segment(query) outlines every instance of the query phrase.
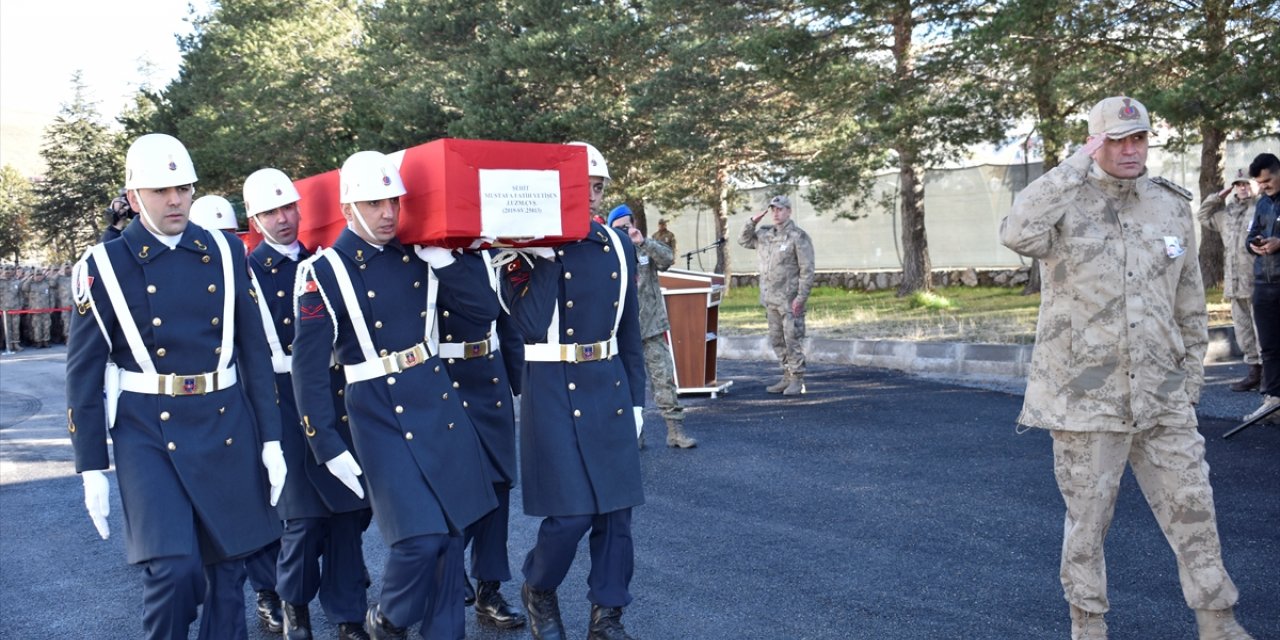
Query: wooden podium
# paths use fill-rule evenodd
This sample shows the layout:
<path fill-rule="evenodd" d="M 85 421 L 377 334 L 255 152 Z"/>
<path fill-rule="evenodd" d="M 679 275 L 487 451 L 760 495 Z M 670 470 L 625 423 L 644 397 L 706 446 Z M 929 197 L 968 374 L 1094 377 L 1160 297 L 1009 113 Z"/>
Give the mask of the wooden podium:
<path fill-rule="evenodd" d="M 671 327 L 667 334 L 675 364 L 675 380 L 678 393 L 709 393 L 712 399 L 732 385 L 732 381 L 720 383 L 716 377 L 717 340 L 718 334 L 718 309 L 724 289 L 724 275 L 676 269 L 658 273 L 664 300 Z"/>

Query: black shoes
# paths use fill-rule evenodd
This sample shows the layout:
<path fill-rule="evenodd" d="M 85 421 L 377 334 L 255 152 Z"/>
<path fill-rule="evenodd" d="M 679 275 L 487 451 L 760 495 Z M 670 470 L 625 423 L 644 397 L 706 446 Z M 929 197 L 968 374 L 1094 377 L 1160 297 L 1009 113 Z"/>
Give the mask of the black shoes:
<path fill-rule="evenodd" d="M 368 611 L 364 625 L 364 629 L 367 633 L 370 640 L 408 640 L 408 629 L 403 627 L 397 627 L 391 624 L 380 612 L 378 605 L 372 605 Z"/>
<path fill-rule="evenodd" d="M 592 604 L 588 640 L 636 640 L 627 633 L 620 620 L 623 611 L 621 607 L 603 607 Z"/>
<path fill-rule="evenodd" d="M 362 623 L 356 622 L 347 622 L 338 624 L 338 640 L 370 640 L 370 636 L 364 630 Z"/>
<path fill-rule="evenodd" d="M 1258 389 L 1261 381 L 1262 365 L 1249 365 L 1249 369 L 1244 378 L 1230 385 L 1230 390 L 1234 392 L 1243 392 L 1252 391 Z"/>
<path fill-rule="evenodd" d="M 475 608 L 477 622 L 491 625 L 503 629 L 511 629 L 523 626 L 526 622 L 525 615 L 518 609 L 508 603 L 500 592 L 500 583 L 496 581 L 477 581 Z"/>
<path fill-rule="evenodd" d="M 261 627 L 268 632 L 274 634 L 282 633 L 283 625 L 281 614 L 281 600 L 276 592 L 269 590 L 257 591 L 257 614 Z"/>
<path fill-rule="evenodd" d="M 522 588 L 521 594 L 523 603 L 527 613 L 531 633 L 534 640 L 565 640 L 565 632 L 560 613 L 557 594 L 554 590 L 546 591 L 538 590 L 525 583 Z"/>
<path fill-rule="evenodd" d="M 283 618 L 283 628 L 285 640 L 313 640 L 309 613 L 309 608 L 307 604 L 295 605 L 288 602 L 282 602 Z"/>

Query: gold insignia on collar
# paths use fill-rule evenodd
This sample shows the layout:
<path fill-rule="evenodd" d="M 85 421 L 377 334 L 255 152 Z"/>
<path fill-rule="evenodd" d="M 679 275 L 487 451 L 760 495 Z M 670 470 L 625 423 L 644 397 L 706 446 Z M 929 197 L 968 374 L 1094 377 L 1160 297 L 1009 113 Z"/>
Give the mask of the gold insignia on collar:
<path fill-rule="evenodd" d="M 359 248 L 356 252 L 355 259 L 362 262 L 364 259 L 363 254 L 363 250 Z"/>
<path fill-rule="evenodd" d="M 144 259 L 149 256 L 149 245 L 144 245 L 138 255 L 138 257 Z"/>
<path fill-rule="evenodd" d="M 269 256 L 266 260 L 264 264 L 264 265 L 269 267 L 272 266 L 273 261 L 273 257 Z"/>
<path fill-rule="evenodd" d="M 202 251 L 207 250 L 207 246 L 197 238 L 193 242 L 196 247 Z"/>

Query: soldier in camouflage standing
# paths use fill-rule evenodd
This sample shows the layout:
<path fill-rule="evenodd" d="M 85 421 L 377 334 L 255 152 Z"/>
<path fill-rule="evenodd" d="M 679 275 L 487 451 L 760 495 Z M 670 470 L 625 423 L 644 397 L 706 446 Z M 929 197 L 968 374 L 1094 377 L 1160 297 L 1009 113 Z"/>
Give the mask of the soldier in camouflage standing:
<path fill-rule="evenodd" d="M 0 308 L 5 311 L 5 325 L 4 329 L 7 341 L 6 349 L 16 352 L 22 350 L 20 335 L 20 316 L 12 312 L 22 309 L 21 281 L 15 268 L 11 266 L 5 266 L 0 272 Z"/>
<path fill-rule="evenodd" d="M 23 308 L 30 310 L 46 310 L 52 307 L 55 293 L 52 289 L 51 282 L 46 275 L 46 271 L 42 269 L 34 269 L 31 277 L 23 282 Z M 47 311 L 30 314 L 31 345 L 41 348 L 48 348 L 51 338 L 51 314 Z"/>
<path fill-rule="evenodd" d="M 664 244 L 669 247 L 673 256 L 677 254 L 677 241 L 673 232 L 669 230 L 667 226 L 668 221 L 665 217 L 658 220 L 658 230 L 652 234 L 652 238 Z"/>
<path fill-rule="evenodd" d="M 769 209 L 749 218 L 738 241 L 745 248 L 757 250 L 760 262 L 759 273 L 760 300 L 766 311 L 770 343 L 783 368 L 783 378 L 767 388 L 767 392 L 797 395 L 804 394 L 805 355 L 803 349 L 805 334 L 805 307 L 815 277 L 815 253 L 810 237 L 791 220 L 792 210 L 789 197 L 780 195 L 770 199 Z M 756 228 L 757 223 L 771 211 L 774 224 Z"/>
<path fill-rule="evenodd" d="M 1254 256 L 1246 250 L 1246 241 L 1257 198 L 1251 181 L 1244 170 L 1235 171 L 1230 184 L 1220 192 L 1205 197 L 1196 216 L 1203 226 L 1221 234 L 1224 252 L 1223 298 L 1231 303 L 1231 314 L 1236 340 L 1243 354 L 1243 360 L 1250 367 L 1245 377 L 1230 386 L 1231 391 L 1244 392 L 1257 389 L 1260 383 L 1262 370 L 1258 340 L 1255 331 L 1252 307 L 1253 281 L 1252 272 Z"/>
<path fill-rule="evenodd" d="M 608 218 L 608 225 L 627 234 L 636 248 L 637 257 L 636 274 L 639 283 L 638 287 L 640 323 L 645 366 L 656 402 L 667 425 L 667 447 L 692 448 L 697 446 L 697 441 L 683 432 L 684 410 L 679 402 L 674 376 L 672 353 L 666 335 L 670 326 L 657 274 L 671 267 L 675 255 L 668 246 L 655 239 L 646 239 L 643 233 L 633 225 L 633 213 L 625 203 L 613 209 Z M 638 440 L 640 448 L 645 447 L 642 433 Z"/>
<path fill-rule="evenodd" d="M 1203 360 L 1207 347 L 1207 319 L 1189 191 L 1145 171 L 1151 121 L 1145 107 L 1130 97 L 1112 97 L 1095 104 L 1089 115 L 1089 140 L 1076 154 L 1029 185 L 1017 197 L 1000 230 L 1002 244 L 1021 254 L 1039 259 L 1044 284 L 1033 360 L 1019 424 L 1050 430 L 1053 439 L 1054 471 L 1066 508 L 1060 577 L 1070 609 L 1072 640 L 1106 640 L 1105 614 L 1108 609 L 1103 543 L 1111 521 L 1121 478 L 1128 462 L 1176 557 L 1185 601 L 1195 612 L 1201 640 L 1242 640 L 1250 637 L 1233 618 L 1238 592 L 1223 566 L 1211 487 L 1195 410 L 1204 380 Z"/>
<path fill-rule="evenodd" d="M 64 310 L 57 313 L 58 323 L 57 342 L 65 344 L 69 335 L 70 315 L 70 309 L 73 305 L 71 278 L 71 267 L 70 263 L 64 263 L 53 278 L 55 291 L 54 306 Z"/>

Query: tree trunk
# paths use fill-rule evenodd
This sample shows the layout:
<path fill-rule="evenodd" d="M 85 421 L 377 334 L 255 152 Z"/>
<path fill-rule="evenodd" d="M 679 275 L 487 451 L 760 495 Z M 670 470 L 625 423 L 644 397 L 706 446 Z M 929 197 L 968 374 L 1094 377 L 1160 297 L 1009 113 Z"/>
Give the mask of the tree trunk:
<path fill-rule="evenodd" d="M 901 181 L 899 197 L 901 205 L 903 260 L 902 269 L 902 280 L 897 291 L 899 297 L 906 296 L 919 291 L 927 291 L 931 289 L 931 264 L 928 252 L 925 224 L 925 214 L 923 201 L 924 189 L 915 165 L 913 152 L 908 150 L 899 150 L 899 169 Z"/>
<path fill-rule="evenodd" d="M 1221 191 L 1224 187 L 1223 174 L 1223 161 L 1225 142 L 1225 132 L 1210 122 L 1205 122 L 1200 129 L 1202 140 L 1200 163 L 1199 190 L 1202 196 Z M 1206 287 L 1221 285 L 1224 277 L 1224 250 L 1222 238 L 1218 232 L 1202 227 L 1201 241 L 1198 252 L 1203 282 Z M 1192 203 L 1193 211 L 1199 203 Z"/>
<path fill-rule="evenodd" d="M 719 197 L 715 211 L 716 231 L 716 239 L 725 238 L 726 242 L 719 244 L 716 249 L 716 261 L 714 273 L 724 274 L 726 285 L 731 279 L 727 229 L 729 210 L 729 186 L 726 169 L 722 166 L 717 171 L 716 180 Z"/>

